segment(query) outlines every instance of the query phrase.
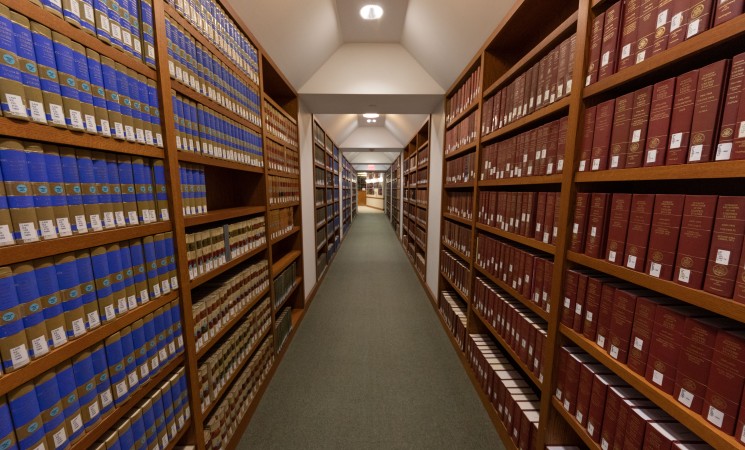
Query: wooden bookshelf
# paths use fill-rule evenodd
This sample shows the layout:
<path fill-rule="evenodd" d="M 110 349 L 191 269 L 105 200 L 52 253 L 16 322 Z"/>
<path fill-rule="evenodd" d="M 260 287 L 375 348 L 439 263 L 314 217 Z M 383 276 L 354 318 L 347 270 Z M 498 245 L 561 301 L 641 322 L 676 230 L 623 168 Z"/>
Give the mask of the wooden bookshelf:
<path fill-rule="evenodd" d="M 346 223 L 342 217 L 342 207 L 343 185 L 347 182 L 344 177 L 339 175 L 339 167 L 342 166 L 342 172 L 352 166 L 344 167 L 346 160 L 332 139 L 323 129 L 315 119 L 313 120 L 315 185 L 314 192 L 317 200 L 323 200 L 323 204 L 315 207 L 315 212 L 324 216 L 325 231 L 324 240 L 319 239 L 320 225 L 316 234 L 316 276 L 318 281 L 333 260 L 340 245 L 342 236 L 341 225 Z M 351 171 L 346 177 L 351 178 Z M 322 161 L 317 160 L 322 157 Z"/>
<path fill-rule="evenodd" d="M 403 203 L 402 208 L 403 214 L 400 238 L 405 251 L 411 260 L 417 274 L 423 279 L 426 275 L 427 257 L 427 242 L 428 228 L 427 219 L 428 215 L 427 207 L 416 207 L 417 199 L 429 199 L 429 179 L 432 175 L 429 169 L 430 118 L 428 118 L 417 133 L 403 150 L 400 157 L 402 174 L 400 181 L 403 187 Z"/>

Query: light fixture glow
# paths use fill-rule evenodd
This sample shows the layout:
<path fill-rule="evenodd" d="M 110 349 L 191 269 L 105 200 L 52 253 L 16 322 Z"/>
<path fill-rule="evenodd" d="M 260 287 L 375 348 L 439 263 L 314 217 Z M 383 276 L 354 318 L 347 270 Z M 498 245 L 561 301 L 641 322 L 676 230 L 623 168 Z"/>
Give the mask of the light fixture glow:
<path fill-rule="evenodd" d="M 364 113 L 363 116 L 364 118 L 369 119 L 375 119 L 379 118 L 379 114 L 377 113 Z"/>
<path fill-rule="evenodd" d="M 365 20 L 375 20 L 380 19 L 383 15 L 383 9 L 380 5 L 369 4 L 364 6 L 360 10 L 360 16 Z"/>
<path fill-rule="evenodd" d="M 371 123 L 372 121 L 372 119 L 367 119 L 367 123 Z"/>

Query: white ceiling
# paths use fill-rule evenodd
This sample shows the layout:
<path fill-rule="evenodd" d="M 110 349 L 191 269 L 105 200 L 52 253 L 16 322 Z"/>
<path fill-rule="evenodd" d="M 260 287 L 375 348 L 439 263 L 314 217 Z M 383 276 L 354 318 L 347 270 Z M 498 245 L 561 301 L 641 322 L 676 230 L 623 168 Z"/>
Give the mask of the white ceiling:
<path fill-rule="evenodd" d="M 384 149 L 398 141 L 399 149 L 412 138 L 426 118 L 441 101 L 445 92 L 500 22 L 516 0 L 228 0 L 298 93 L 307 110 L 317 115 L 323 127 L 342 150 L 360 150 L 366 147 Z M 388 114 L 385 126 L 373 134 L 359 127 L 355 116 L 364 112 L 375 112 Z M 376 3 L 384 8 L 383 18 L 378 21 L 363 21 L 358 12 L 364 3 Z"/>

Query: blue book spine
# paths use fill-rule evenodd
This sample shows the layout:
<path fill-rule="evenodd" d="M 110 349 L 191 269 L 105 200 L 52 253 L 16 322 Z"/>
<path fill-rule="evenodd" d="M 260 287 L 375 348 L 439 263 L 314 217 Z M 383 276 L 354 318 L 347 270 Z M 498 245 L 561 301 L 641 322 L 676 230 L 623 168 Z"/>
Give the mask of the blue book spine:
<path fill-rule="evenodd" d="M 87 324 L 89 329 L 98 327 L 101 323 L 101 317 L 98 311 L 97 293 L 92 263 L 89 253 L 87 251 L 76 254 L 76 263 L 80 285 L 80 292 L 83 305 L 87 312 L 86 316 Z"/>
<path fill-rule="evenodd" d="M 92 89 L 88 65 L 88 59 L 85 50 L 82 46 L 75 46 L 72 51 L 75 68 L 75 75 L 79 83 L 78 97 L 83 105 L 85 130 L 90 133 L 94 134 L 98 134 L 98 128 L 96 122 L 96 117 L 92 114 L 94 104 L 93 100 Z M 84 105 L 89 105 L 86 109 Z M 84 112 L 87 108 L 88 112 Z"/>
<path fill-rule="evenodd" d="M 141 241 L 138 240 L 134 241 L 130 241 L 130 245 L 129 247 L 132 260 L 132 265 L 134 273 L 134 281 L 137 286 L 147 286 L 147 270 L 145 261 L 145 257 Z M 143 304 L 149 301 L 149 293 L 147 289 L 137 289 L 137 300 L 139 304 Z"/>
<path fill-rule="evenodd" d="M 131 329 L 128 327 L 121 331 L 121 341 L 124 358 L 125 369 L 127 376 L 127 380 L 130 391 L 135 391 L 139 385 L 138 368 L 136 361 L 135 349 L 131 333 Z"/>
<path fill-rule="evenodd" d="M 14 279 L 17 297 L 22 312 L 24 327 L 26 331 L 27 338 L 30 343 L 29 354 L 33 359 L 41 356 L 49 352 L 47 331 L 45 325 L 43 307 L 38 288 L 36 284 L 35 270 L 31 264 L 21 264 L 13 267 Z"/>
<path fill-rule="evenodd" d="M 185 188 L 188 184 L 188 169 L 182 165 L 179 167 L 180 181 L 180 185 L 182 201 L 182 212 L 185 217 L 191 214 L 188 207 L 187 194 L 188 190 Z"/>
<path fill-rule="evenodd" d="M 82 417 L 73 368 L 71 364 L 67 364 L 64 366 L 56 369 L 56 375 L 59 391 L 60 398 L 61 398 L 64 411 L 64 415 L 70 426 L 70 434 L 69 438 L 71 442 L 79 437 L 84 430 L 84 425 Z"/>
<path fill-rule="evenodd" d="M 52 151 L 45 149 L 44 155 L 46 171 L 50 189 L 52 206 L 55 208 L 59 208 L 63 211 L 67 210 L 68 203 L 66 196 L 66 191 L 61 159 L 59 154 L 56 150 Z M 68 214 L 56 218 L 56 230 L 60 236 L 68 236 L 72 235 L 73 229 L 71 226 Z"/>
<path fill-rule="evenodd" d="M 83 204 L 82 189 L 80 185 L 80 181 L 78 168 L 77 159 L 71 151 L 60 155 L 60 160 L 62 168 L 62 174 L 65 185 L 66 197 L 67 203 L 71 210 L 80 211 Z M 77 234 L 86 233 L 88 230 L 85 215 L 75 215 L 72 219 L 71 227 L 73 232 Z"/>
<path fill-rule="evenodd" d="M 137 297 L 135 288 L 134 269 L 131 256 L 130 247 L 125 243 L 121 243 L 120 254 L 122 268 L 122 272 L 124 276 L 124 284 L 127 295 L 127 303 L 128 309 L 132 310 L 138 306 Z"/>
<path fill-rule="evenodd" d="M 47 324 L 60 323 L 59 318 L 64 317 L 64 308 L 62 300 L 60 296 L 60 289 L 57 278 L 57 272 L 54 264 L 39 264 L 35 271 L 36 282 L 42 301 L 42 306 L 44 310 L 44 318 Z M 49 325 L 49 338 L 47 344 L 50 347 L 57 347 L 67 342 L 67 336 L 65 328 L 62 326 L 56 329 L 52 329 Z M 73 325 L 83 333 L 86 331 L 84 321 L 74 323 Z"/>
<path fill-rule="evenodd" d="M 4 95 L 0 96 L 0 107 L 4 115 L 20 119 L 28 119 L 28 114 L 23 91 L 23 80 L 19 66 L 15 40 L 14 38 L 12 20 L 11 22 L 9 15 L 0 15 L 0 50 L 3 54 L 3 60 L 0 64 L 0 79 L 4 79 L 15 85 L 12 92 L 4 92 Z"/>
<path fill-rule="evenodd" d="M 142 118 L 145 123 L 145 143 L 152 146 L 156 145 L 155 137 L 153 131 L 153 116 L 147 83 L 142 78 L 137 81 L 142 108 Z"/>
<path fill-rule="evenodd" d="M 94 107 L 102 111 L 106 112 L 106 117 L 98 117 L 98 121 L 96 129 L 97 133 L 107 137 L 111 137 L 111 123 L 108 118 L 107 107 L 107 96 L 104 86 L 102 67 L 100 60 L 100 56 L 90 51 L 87 54 L 87 63 L 92 92 L 93 94 L 92 98 Z"/>
<path fill-rule="evenodd" d="M 134 120 L 141 122 L 135 122 L 135 139 L 138 143 L 145 144 L 145 137 L 144 130 L 142 123 L 145 119 L 142 113 L 142 101 L 140 97 L 140 93 L 138 83 L 135 77 L 132 77 L 130 73 L 125 73 L 128 82 L 132 113 Z"/>
<path fill-rule="evenodd" d="M 148 94 L 152 117 L 154 138 L 157 146 L 163 148 L 163 142 L 161 130 L 161 121 L 157 88 L 154 82 L 148 81 Z"/>
<path fill-rule="evenodd" d="M 17 442 L 12 422 L 8 405 L 4 398 L 0 398 L 0 448 L 7 450 L 18 450 Z"/>
<path fill-rule="evenodd" d="M 128 398 L 129 394 L 123 349 L 120 335 L 117 333 L 107 339 L 105 347 L 111 383 L 114 391 L 115 401 L 117 405 L 123 402 Z"/>
<path fill-rule="evenodd" d="M 105 229 L 111 229 L 116 227 L 115 217 L 112 206 L 112 200 L 108 175 L 108 165 L 102 154 L 98 154 L 91 158 L 93 166 L 94 176 L 95 183 L 98 189 L 97 202 L 100 206 L 103 213 L 103 225 Z"/>
<path fill-rule="evenodd" d="M 33 40 L 28 21 L 24 24 L 13 21 L 13 34 L 15 41 L 17 54 L 21 68 L 21 78 L 28 94 L 29 88 L 33 90 L 41 90 L 41 86 L 38 73 L 39 71 L 36 61 Z M 27 115 L 35 122 L 47 124 L 47 114 L 43 102 L 33 100 L 32 96 L 27 95 Z"/>
<path fill-rule="evenodd" d="M 136 414 L 130 417 L 130 428 L 136 440 L 133 448 L 136 450 L 147 450 L 147 442 L 145 424 L 142 414 L 142 408 L 139 409 L 139 414 Z"/>
<path fill-rule="evenodd" d="M 49 102 L 46 117 L 47 121 L 52 123 L 57 126 L 66 127 L 66 123 L 65 119 L 63 106 L 51 101 L 52 98 L 58 98 L 61 94 L 55 56 L 53 43 L 49 36 L 42 32 L 42 30 L 49 31 L 33 24 L 32 27 L 32 37 L 34 49 L 40 77 L 40 85 L 43 93 L 52 95 L 45 95 L 45 99 Z"/>
<path fill-rule="evenodd" d="M 173 25 L 169 18 L 166 16 L 165 26 L 167 45 L 167 50 L 168 64 L 169 74 L 171 78 L 175 78 L 175 65 L 174 36 Z"/>
<path fill-rule="evenodd" d="M 149 315 L 145 322 L 143 327 L 145 332 L 145 336 L 147 344 L 147 356 L 150 366 L 150 372 L 151 376 L 156 372 L 160 364 L 157 352 L 157 335 L 155 329 L 154 313 L 153 315 Z"/>
<path fill-rule="evenodd" d="M 134 118 L 134 114 L 132 108 L 132 102 L 129 90 L 129 82 L 127 74 L 123 72 L 121 66 L 117 65 L 116 70 L 117 84 L 119 92 L 121 113 L 124 117 Z M 131 142 L 135 142 L 136 138 L 134 128 L 131 124 L 131 120 L 125 120 L 124 129 L 126 139 Z"/>
<path fill-rule="evenodd" d="M 143 59 L 140 22 L 138 2 L 140 4 L 140 0 L 128 0 L 130 29 L 132 34 L 132 39 L 133 55 L 137 58 L 141 60 Z"/>
<path fill-rule="evenodd" d="M 164 239 L 163 235 L 157 235 L 154 240 L 156 255 L 158 262 L 158 269 L 157 267 L 158 278 L 161 283 L 161 291 L 164 295 L 171 292 L 170 281 L 168 277 L 168 255 L 166 251 L 165 239 Z"/>
<path fill-rule="evenodd" d="M 133 47 L 131 25 L 129 21 L 129 0 L 117 0 L 116 2 L 112 1 L 112 4 L 116 3 L 118 7 L 117 11 L 119 15 L 119 24 L 121 28 L 122 39 L 121 39 L 123 48 L 126 53 L 133 54 Z"/>
<path fill-rule="evenodd" d="M 108 4 L 105 0 L 94 0 L 92 3 L 95 10 L 96 33 L 98 38 L 104 42 L 111 43 L 111 26 L 108 14 L 109 9 Z"/>
<path fill-rule="evenodd" d="M 117 316 L 122 315 L 129 311 L 126 295 L 124 280 L 123 266 L 121 258 L 121 250 L 119 246 L 114 244 L 107 247 L 107 258 L 111 282 L 111 286 L 114 297 L 114 302 L 115 312 Z"/>
<path fill-rule="evenodd" d="M 166 335 L 166 347 L 168 350 L 169 360 L 173 359 L 177 353 L 177 346 L 175 340 L 175 332 L 174 325 L 172 321 L 172 311 L 173 305 L 168 305 L 164 308 L 163 317 L 164 327 Z"/>
<path fill-rule="evenodd" d="M 67 312 L 71 313 L 83 307 L 83 302 L 80 290 L 80 281 L 78 275 L 77 261 L 73 257 L 70 261 L 58 260 L 55 264 L 54 269 L 60 294 L 62 298 L 62 303 L 63 313 Z M 55 335 L 54 329 L 50 331 L 53 340 L 59 340 L 60 344 L 66 342 L 68 337 L 74 337 L 75 335 L 73 328 L 65 330 L 64 338 Z M 91 329 L 91 325 L 87 320 L 83 325 L 83 332 L 87 329 Z M 98 318 L 96 314 L 95 318 L 96 322 Z"/>
<path fill-rule="evenodd" d="M 100 183 L 97 183 L 92 158 L 86 153 L 78 153 L 77 161 L 78 173 L 80 179 L 80 183 L 82 191 L 82 199 L 84 205 L 94 205 L 98 206 L 99 202 L 99 193 Z M 88 214 L 87 221 L 87 228 L 95 231 L 99 231 L 103 230 L 103 225 L 99 214 Z"/>
<path fill-rule="evenodd" d="M 60 84 L 61 96 L 69 100 L 70 107 L 66 114 L 66 126 L 79 130 L 84 130 L 84 126 L 82 114 L 77 105 L 78 105 L 80 100 L 72 47 L 66 45 L 55 37 L 53 41 L 55 56 Z M 55 31 L 52 36 L 58 36 Z"/>
<path fill-rule="evenodd" d="M 16 434 L 18 438 L 18 447 L 23 450 L 36 448 L 45 437 L 43 424 L 41 420 L 41 412 L 38 401 L 38 396 L 34 386 L 31 382 L 10 393 L 9 400 L 10 410 L 16 430 Z"/>
<path fill-rule="evenodd" d="M 117 227 L 123 227 L 127 225 L 123 209 L 122 189 L 119 174 L 119 165 L 115 157 L 111 156 L 107 156 L 106 161 L 108 179 L 109 183 L 111 200 L 114 210 L 115 223 Z"/>
<path fill-rule="evenodd" d="M 58 237 L 53 217 L 51 192 L 49 187 L 44 154 L 39 147 L 34 146 L 33 151 L 26 151 L 26 158 L 33 196 L 34 205 L 37 213 L 40 236 L 45 239 L 54 239 Z"/>
<path fill-rule="evenodd" d="M 11 148 L 7 145 L 0 153 L 0 166 L 6 189 L 6 196 L 14 224 L 13 237 L 17 243 L 26 242 L 33 242 L 39 240 L 39 233 L 36 227 L 36 216 L 34 208 L 34 199 L 26 157 L 26 152 L 21 148 Z M 28 221 L 21 221 L 24 217 Z M 18 214 L 13 214 L 15 209 Z"/>
<path fill-rule="evenodd" d="M 120 24 L 119 4 L 117 0 L 109 0 L 108 14 L 109 22 L 111 29 L 111 41 L 112 45 L 120 49 L 124 49 L 122 41 L 123 38 L 122 33 L 122 28 Z"/>
<path fill-rule="evenodd" d="M 107 253 L 104 247 L 91 250 L 91 261 L 96 282 L 97 297 L 100 299 L 111 298 L 113 294 L 111 276 L 112 274 L 109 268 Z M 100 311 L 100 318 L 102 322 L 113 320 L 116 316 L 115 306 L 112 304 L 108 305 L 98 305 L 103 307 L 103 311 Z"/>
<path fill-rule="evenodd" d="M 164 416 L 166 424 L 171 423 L 174 419 L 174 403 L 172 393 L 170 386 L 166 389 L 161 389 L 161 400 L 163 404 L 164 408 Z M 175 437 L 175 429 L 169 429 L 168 431 L 171 438 Z"/>
<path fill-rule="evenodd" d="M 143 247 L 145 256 L 147 275 L 149 281 L 150 291 L 149 293 L 151 298 L 158 298 L 161 294 L 158 275 L 158 261 L 156 253 L 156 246 L 151 236 L 143 240 Z"/>
<path fill-rule="evenodd" d="M 159 220 L 162 221 L 168 221 L 169 219 L 167 204 L 168 199 L 167 194 L 165 168 L 164 164 L 160 163 L 153 164 L 153 175 L 156 188 L 155 198 L 159 206 L 164 206 L 157 211 Z"/>
<path fill-rule="evenodd" d="M 152 160 L 145 160 L 143 168 L 144 168 L 144 178 L 146 190 L 146 199 L 150 216 L 150 222 L 157 222 L 157 215 L 154 208 L 155 206 L 155 195 L 154 180 L 152 168 Z"/>
<path fill-rule="evenodd" d="M 165 234 L 166 238 L 165 239 L 166 252 L 168 259 L 168 275 L 169 273 L 171 287 L 173 290 L 178 289 L 178 285 L 175 254 L 174 246 L 173 233 L 169 232 Z"/>
<path fill-rule="evenodd" d="M 132 326 L 132 330 L 131 335 L 134 348 L 136 365 L 138 369 L 138 374 L 141 383 L 147 382 L 150 373 L 147 355 L 147 342 L 145 332 L 144 321 L 142 322 L 136 322 Z"/>
<path fill-rule="evenodd" d="M 112 117 L 112 113 L 117 116 L 122 115 L 122 108 L 120 104 L 119 88 L 117 81 L 116 70 L 112 62 L 111 64 L 101 64 L 103 84 L 106 94 L 106 107 L 109 112 L 111 121 L 109 133 L 117 139 L 125 139 L 124 127 L 122 122 Z"/>
<path fill-rule="evenodd" d="M 183 131 L 180 123 L 180 119 L 181 115 L 179 111 L 180 100 L 176 95 L 172 95 L 173 122 L 176 130 L 176 146 L 178 150 L 185 150 L 182 140 L 182 135 Z"/>
<path fill-rule="evenodd" d="M 94 425 L 100 418 L 100 406 L 98 402 L 98 393 L 96 385 L 96 376 L 90 352 L 84 352 L 73 361 L 73 371 L 78 392 L 78 397 L 80 405 L 83 410 L 84 426 L 87 429 Z"/>
<path fill-rule="evenodd" d="M 137 203 L 135 183 L 131 159 L 124 157 L 117 160 L 119 179 L 122 189 L 122 194 L 121 196 L 123 204 L 135 205 L 135 210 L 128 209 L 125 219 L 127 225 L 139 225 L 139 218 L 136 211 L 136 201 Z"/>
<path fill-rule="evenodd" d="M 9 268 L 3 268 L 0 272 L 0 318 L 3 318 L 0 322 L 0 356 L 2 359 L 2 365 L 7 373 L 29 363 L 28 345 L 25 333 L 23 319 L 12 273 Z M 11 344 L 8 338 L 13 338 L 13 343 Z"/>
<path fill-rule="evenodd" d="M 164 409 L 161 396 L 157 395 L 158 396 L 151 397 L 153 413 L 155 420 L 157 432 L 159 436 L 165 429 L 165 422 Z"/>
<path fill-rule="evenodd" d="M 164 315 L 164 311 L 162 307 L 154 313 L 154 318 L 155 330 L 157 338 L 157 348 L 159 360 L 161 365 L 166 364 L 169 359 L 167 347 L 167 332 L 165 328 Z"/>
<path fill-rule="evenodd" d="M 131 426 L 125 427 L 120 427 L 118 431 L 119 440 L 119 444 L 123 450 L 134 449 L 135 439 Z"/>
<path fill-rule="evenodd" d="M 146 170 L 142 159 L 137 158 L 132 161 L 132 167 L 133 179 L 136 191 L 136 200 L 138 204 L 138 214 L 139 212 L 138 221 L 144 223 L 151 223 L 149 211 L 145 205 L 147 205 L 148 197 L 148 192 Z"/>
<path fill-rule="evenodd" d="M 140 8 L 140 16 L 142 24 L 143 33 L 144 55 L 144 59 L 145 63 L 152 67 L 156 67 L 155 50 L 153 11 L 153 6 L 150 0 L 143 0 L 139 2 Z"/>
<path fill-rule="evenodd" d="M 108 370 L 108 365 L 106 357 L 105 349 L 104 345 L 100 345 L 91 351 L 91 359 L 96 378 L 96 388 L 99 398 L 101 410 L 101 415 L 105 414 L 113 408 L 114 404 Z"/>
<path fill-rule="evenodd" d="M 148 449 L 157 447 L 157 432 L 155 424 L 156 421 L 153 408 L 152 406 L 152 402 L 149 402 L 141 409 L 142 413 L 142 421 L 144 425 L 147 444 Z"/>

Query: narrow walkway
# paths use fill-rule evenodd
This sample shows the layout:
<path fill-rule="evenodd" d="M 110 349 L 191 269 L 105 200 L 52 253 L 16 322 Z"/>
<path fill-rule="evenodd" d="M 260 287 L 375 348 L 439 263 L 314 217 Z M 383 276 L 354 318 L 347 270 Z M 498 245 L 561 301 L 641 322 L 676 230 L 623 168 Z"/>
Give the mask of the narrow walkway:
<path fill-rule="evenodd" d="M 330 269 L 243 437 L 239 449 L 498 449 L 504 448 L 412 268 L 385 215 L 368 208 L 360 208 L 360 212 Z"/>

